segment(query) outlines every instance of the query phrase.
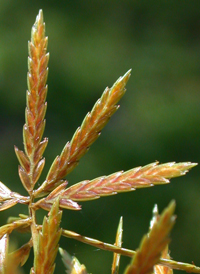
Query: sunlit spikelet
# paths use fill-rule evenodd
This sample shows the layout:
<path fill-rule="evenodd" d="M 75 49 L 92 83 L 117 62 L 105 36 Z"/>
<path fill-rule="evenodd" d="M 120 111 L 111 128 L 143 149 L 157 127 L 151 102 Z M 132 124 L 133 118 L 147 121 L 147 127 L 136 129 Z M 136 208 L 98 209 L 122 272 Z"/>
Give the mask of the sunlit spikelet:
<path fill-rule="evenodd" d="M 86 116 L 81 125 L 76 131 L 73 136 L 71 141 L 67 143 L 61 153 L 61 155 L 56 157 L 48 173 L 46 180 L 42 186 L 35 192 L 36 197 L 41 192 L 49 191 L 55 188 L 57 185 L 56 183 L 63 178 L 73 170 L 78 163 L 80 159 L 88 150 L 91 145 L 99 136 L 102 129 L 106 125 L 110 118 L 115 112 L 119 107 L 117 104 L 126 91 L 125 87 L 130 76 L 131 69 L 126 74 L 118 79 L 111 88 L 106 88 L 102 95 L 100 99 L 98 99 L 93 108 Z M 62 183 L 62 181 L 59 182 Z"/>
<path fill-rule="evenodd" d="M 44 217 L 42 228 L 42 231 L 40 231 L 38 236 L 37 251 L 35 252 L 34 265 L 32 272 L 43 274 L 47 274 L 45 273 L 51 274 L 54 272 L 55 264 L 54 264 L 58 249 L 58 242 L 59 242 L 62 231 L 59 227 L 60 225 L 62 213 L 59 209 L 59 200 L 57 199 L 53 205 L 49 214 L 49 217 Z"/>
<path fill-rule="evenodd" d="M 25 153 L 16 147 L 15 148 L 15 152 L 20 163 L 19 171 L 19 175 L 24 187 L 25 187 L 28 192 L 32 191 L 42 172 L 45 162 L 44 157 L 42 160 L 42 155 L 46 147 L 48 141 L 46 137 L 43 141 L 41 141 L 45 125 L 45 119 L 44 121 L 47 105 L 46 101 L 47 89 L 46 82 L 48 73 L 48 69 L 47 67 L 50 54 L 46 53 L 48 39 L 45 35 L 45 24 L 43 21 L 43 14 L 41 9 L 32 28 L 31 36 L 31 40 L 28 45 L 29 50 L 27 84 L 28 82 L 27 101 L 27 105 L 25 113 L 25 118 L 26 122 L 23 128 L 23 137 Z"/>
<path fill-rule="evenodd" d="M 139 248 L 134 256 L 130 265 L 129 264 L 124 273 L 125 274 L 149 274 L 153 273 L 154 266 L 158 263 L 161 256 L 162 251 L 164 250 L 166 246 L 169 242 L 169 234 L 175 222 L 175 216 L 173 215 L 175 208 L 175 203 L 173 200 L 169 205 L 163 212 L 160 217 L 158 221 L 155 222 L 148 235 L 144 236 L 142 240 Z"/>
<path fill-rule="evenodd" d="M 154 266 L 154 274 L 173 274 L 173 269 L 169 267 L 158 264 Z M 156 204 L 153 209 L 153 215 L 152 219 L 150 223 L 150 230 L 151 230 L 155 223 L 159 220 L 160 216 L 158 211 L 158 207 Z M 168 249 L 168 245 L 167 244 L 165 248 L 162 252 L 161 258 L 164 259 L 170 259 L 170 257 Z"/>
<path fill-rule="evenodd" d="M 131 191 L 140 188 L 149 187 L 160 184 L 164 184 L 169 183 L 169 179 L 175 177 L 184 175 L 186 172 L 196 164 L 190 163 L 169 163 L 158 165 L 158 162 L 154 162 L 156 163 L 149 164 L 143 167 L 137 167 L 132 169 L 125 172 L 121 171 L 111 174 L 111 175 L 99 177 L 90 181 L 86 180 L 82 182 L 76 184 L 70 187 L 66 190 L 61 193 L 61 198 L 68 198 L 77 201 L 89 200 L 98 198 L 102 196 L 112 195 L 120 192 Z"/>
<path fill-rule="evenodd" d="M 41 207 L 46 210 L 50 209 L 51 205 L 58 196 L 60 197 L 60 207 L 74 210 L 78 210 L 82 208 L 75 202 L 80 201 L 87 201 L 99 198 L 103 196 L 107 196 L 116 194 L 122 192 L 132 191 L 138 188 L 143 188 L 150 187 L 156 185 L 165 184 L 170 182 L 169 179 L 175 177 L 184 175 L 190 169 L 196 165 L 195 163 L 186 162 L 184 163 L 176 163 L 172 162 L 159 165 L 157 161 L 156 163 L 149 164 L 143 167 L 137 167 L 127 171 L 126 172 L 120 171 L 107 176 L 98 177 L 90 181 L 86 180 L 73 185 L 66 189 L 62 188 L 67 184 L 65 183 L 58 187 L 50 194 L 47 197 L 40 200 L 34 206 Z"/>

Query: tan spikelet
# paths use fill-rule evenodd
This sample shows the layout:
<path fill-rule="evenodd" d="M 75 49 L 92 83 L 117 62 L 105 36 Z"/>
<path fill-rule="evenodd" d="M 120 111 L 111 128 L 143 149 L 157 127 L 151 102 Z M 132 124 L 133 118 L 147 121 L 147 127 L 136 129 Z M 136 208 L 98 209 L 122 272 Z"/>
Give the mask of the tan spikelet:
<path fill-rule="evenodd" d="M 47 274 L 45 273 L 51 274 L 54 272 L 55 264 L 55 259 L 57 254 L 58 248 L 58 244 L 62 231 L 59 227 L 60 225 L 62 213 L 59 209 L 59 200 L 57 199 L 53 205 L 49 214 L 49 217 L 44 217 L 42 228 L 42 231 L 40 231 L 38 237 L 37 250 L 35 250 L 34 264 L 34 268 L 32 269 L 33 273 L 40 274 Z"/>
<path fill-rule="evenodd" d="M 81 201 L 94 199 L 98 198 L 102 196 L 112 195 L 120 192 L 131 191 L 140 188 L 149 187 L 160 184 L 164 184 L 169 183 L 169 178 L 171 178 L 184 175 L 189 169 L 196 165 L 190 162 L 186 163 L 169 163 L 158 165 L 158 162 L 141 167 L 134 168 L 125 172 L 121 171 L 115 173 L 110 175 L 97 178 L 90 181 L 84 181 L 76 184 L 70 187 L 66 191 L 62 191 L 61 198 L 68 198 L 75 201 Z"/>
<path fill-rule="evenodd" d="M 48 141 L 47 138 L 41 141 L 45 125 L 44 117 L 46 112 L 47 105 L 45 101 L 46 100 L 47 90 L 46 82 L 48 73 L 48 69 L 47 67 L 50 54 L 46 53 L 48 39 L 45 35 L 45 24 L 43 21 L 43 14 L 41 9 L 32 28 L 31 39 L 28 45 L 29 50 L 27 84 L 28 82 L 27 101 L 27 105 L 25 113 L 25 118 L 26 122 L 23 128 L 23 137 L 25 153 L 16 147 L 15 148 L 15 152 L 20 163 L 19 170 L 19 175 L 23 185 L 28 192 L 32 191 L 42 172 L 45 162 L 44 157 L 42 160 L 42 155 L 46 147 Z"/>
<path fill-rule="evenodd" d="M 164 250 L 166 246 L 169 242 L 169 234 L 175 222 L 175 217 L 173 215 L 175 208 L 175 203 L 173 200 L 165 210 L 164 210 L 159 219 L 153 226 L 148 235 L 144 236 L 142 240 L 139 248 L 134 256 L 130 265 L 129 264 L 124 273 L 125 274 L 151 274 L 155 265 L 159 262 L 161 255 L 162 251 Z"/>
<path fill-rule="evenodd" d="M 55 188 L 56 182 L 60 180 L 72 171 L 78 163 L 80 159 L 88 150 L 91 145 L 99 136 L 102 129 L 106 125 L 110 118 L 119 107 L 117 104 L 125 92 L 125 87 L 128 80 L 130 76 L 130 69 L 126 74 L 118 79 L 110 89 L 106 88 L 101 97 L 95 104 L 92 110 L 87 114 L 80 127 L 78 128 L 73 136 L 71 141 L 66 144 L 60 156 L 56 157 L 48 173 L 46 180 L 42 186 L 35 192 L 35 196 L 39 195 L 40 191 L 41 192 L 49 191 Z"/>
<path fill-rule="evenodd" d="M 45 198 L 39 200 L 36 204 L 37 207 L 41 207 L 46 210 L 49 210 L 50 206 L 58 195 L 60 198 L 60 207 L 74 210 L 78 210 L 82 208 L 74 201 L 86 201 L 95 199 L 99 198 L 103 196 L 113 195 L 122 192 L 132 191 L 138 188 L 142 188 L 149 187 L 156 185 L 170 183 L 169 179 L 175 177 L 184 175 L 190 169 L 196 165 L 195 163 L 186 162 L 184 163 L 176 163 L 172 162 L 159 165 L 157 161 L 156 163 L 149 164 L 143 167 L 137 167 L 132 169 L 125 172 L 121 171 L 114 173 L 108 176 L 104 176 L 96 178 L 90 181 L 86 180 L 73 185 L 65 190 L 62 188 L 60 191 L 60 186 L 55 189 L 52 193 Z M 63 186 L 67 183 L 63 183 L 62 186 Z"/>

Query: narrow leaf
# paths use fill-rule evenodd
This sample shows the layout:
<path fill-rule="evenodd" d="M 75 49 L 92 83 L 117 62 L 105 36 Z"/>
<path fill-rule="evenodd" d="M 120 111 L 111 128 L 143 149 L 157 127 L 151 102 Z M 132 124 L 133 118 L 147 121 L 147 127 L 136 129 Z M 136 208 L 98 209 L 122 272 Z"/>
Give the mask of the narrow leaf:
<path fill-rule="evenodd" d="M 175 203 L 173 200 L 165 210 L 164 210 L 159 219 L 153 226 L 148 235 L 144 236 L 142 240 L 139 248 L 133 258 L 130 265 L 129 264 L 124 273 L 127 274 L 151 274 L 155 265 L 159 262 L 161 255 L 162 251 L 164 250 L 166 246 L 169 242 L 169 234 L 175 222 L 175 216 L 173 215 L 175 208 Z"/>

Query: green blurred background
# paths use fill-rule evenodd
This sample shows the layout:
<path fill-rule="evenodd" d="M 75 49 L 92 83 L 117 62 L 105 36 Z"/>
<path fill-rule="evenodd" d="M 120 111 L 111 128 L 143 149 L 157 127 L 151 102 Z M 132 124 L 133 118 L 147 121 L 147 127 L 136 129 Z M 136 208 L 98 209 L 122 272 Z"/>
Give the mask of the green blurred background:
<path fill-rule="evenodd" d="M 24 122 L 27 63 L 27 42 L 30 38 L 30 31 L 39 9 L 43 8 L 46 25 L 46 33 L 49 37 L 50 62 L 49 63 L 47 124 L 44 136 L 49 137 L 49 145 L 45 152 L 46 164 L 42 180 L 55 157 L 60 153 L 65 143 L 70 140 L 74 132 L 107 85 L 111 86 L 119 77 L 132 67 L 132 75 L 127 86 L 127 93 L 120 103 L 121 107 L 111 119 L 98 140 L 80 162 L 79 166 L 68 176 L 69 186 L 84 179 L 91 179 L 101 175 L 106 175 L 122 169 L 126 170 L 136 166 L 144 165 L 157 160 L 163 163 L 170 161 L 185 161 L 200 162 L 200 126 L 200 77 L 200 1 L 190 0 L 114 1 L 110 0 L 104 1 L 93 0 L 51 1 L 0 0 L 0 158 L 0 180 L 13 190 L 25 194 L 18 177 L 17 168 L 18 164 L 13 148 L 14 143 L 22 150 L 22 126 Z M 171 184 L 141 190 L 82 203 L 82 212 L 64 211 L 62 224 L 64 228 L 113 244 L 120 215 L 124 217 L 124 227 L 123 246 L 136 250 L 143 234 L 147 232 L 153 206 L 156 202 L 161 210 L 174 198 L 177 203 L 177 222 L 172 233 L 171 256 L 176 260 L 192 262 L 200 266 L 200 233 L 199 209 L 200 203 L 200 171 L 198 166 L 185 176 L 172 180 Z M 97 273 L 110 273 L 112 253 L 99 250 L 72 240 L 62 238 L 59 245 L 87 266 L 88 272 Z M 27 214 L 26 206 L 17 206 L 1 213 L 0 223 L 5 223 L 8 215 Z M 28 235 L 24 235 L 21 241 L 18 233 L 12 233 L 12 239 L 18 247 L 28 239 Z M 58 255 L 56 273 L 64 273 L 64 268 Z M 131 259 L 122 257 L 120 272 Z M 29 259 L 24 268 L 28 274 L 33 259 Z M 41 223 L 43 211 L 38 217 Z"/>

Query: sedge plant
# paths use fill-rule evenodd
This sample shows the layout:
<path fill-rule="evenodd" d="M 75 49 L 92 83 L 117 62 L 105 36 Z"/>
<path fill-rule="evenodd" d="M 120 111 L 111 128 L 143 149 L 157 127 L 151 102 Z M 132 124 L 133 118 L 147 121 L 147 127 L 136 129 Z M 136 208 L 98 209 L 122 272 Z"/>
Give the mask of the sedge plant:
<path fill-rule="evenodd" d="M 130 263 L 122 273 L 127 274 L 171 274 L 175 268 L 189 272 L 200 273 L 200 268 L 196 266 L 171 260 L 168 252 L 169 234 L 175 222 L 175 201 L 171 202 L 160 215 L 156 205 L 153 210 L 153 217 L 150 224 L 150 229 L 142 239 L 139 248 L 135 251 L 122 247 L 122 217 L 120 220 L 116 235 L 115 245 L 81 235 L 60 226 L 63 210 L 81 210 L 80 202 L 88 201 L 122 192 L 132 191 L 138 188 L 167 184 L 171 178 L 183 175 L 197 164 L 188 162 L 178 163 L 172 162 L 164 164 L 152 163 L 142 167 L 140 166 L 124 172 L 119 171 L 107 176 L 98 177 L 92 180 L 84 180 L 68 187 L 68 183 L 65 178 L 77 165 L 82 156 L 86 153 L 91 145 L 99 136 L 102 129 L 119 107 L 117 103 L 125 93 L 125 88 L 130 76 L 130 70 L 117 80 L 111 88 L 107 87 L 92 109 L 85 117 L 81 125 L 74 134 L 71 141 L 67 142 L 60 154 L 56 156 L 43 182 L 38 183 L 45 164 L 43 155 L 48 143 L 48 139 L 43 137 L 45 122 L 47 87 L 48 64 L 49 56 L 47 52 L 47 45 L 48 39 L 45 35 L 45 25 L 41 9 L 31 30 L 31 39 L 28 45 L 29 54 L 28 61 L 28 73 L 27 77 L 28 87 L 26 95 L 25 123 L 23 129 L 23 138 L 24 150 L 15 147 L 15 152 L 19 162 L 18 172 L 22 184 L 27 192 L 27 196 L 23 196 L 10 189 L 0 181 L 0 211 L 5 210 L 14 206 L 18 203 L 28 207 L 28 216 L 21 214 L 17 217 L 9 217 L 7 224 L 0 227 L 0 274 L 21 273 L 20 269 L 26 262 L 32 248 L 34 253 L 33 264 L 30 274 L 50 274 L 55 272 L 55 259 L 59 250 L 66 268 L 66 272 L 70 274 L 83 274 L 88 273 L 85 266 L 79 262 L 77 258 L 70 256 L 63 246 L 59 248 L 59 241 L 61 237 L 68 237 L 113 253 L 113 260 L 111 270 L 112 274 L 119 274 L 120 255 L 131 257 Z M 29 241 L 13 252 L 9 252 L 9 237 L 14 229 L 22 233 L 29 233 L 30 237 Z M 44 216 L 43 223 L 39 224 L 37 220 L 37 211 L 42 208 L 48 212 L 47 216 Z"/>

